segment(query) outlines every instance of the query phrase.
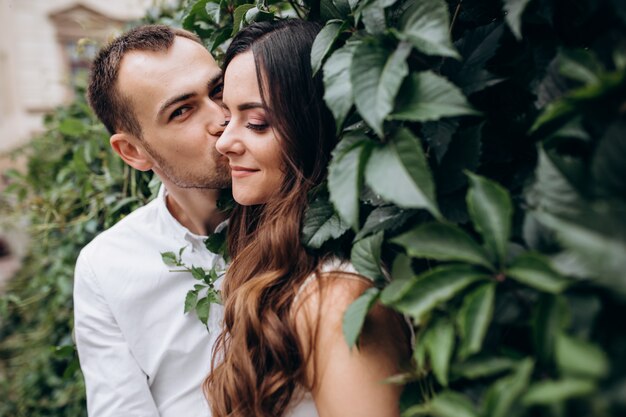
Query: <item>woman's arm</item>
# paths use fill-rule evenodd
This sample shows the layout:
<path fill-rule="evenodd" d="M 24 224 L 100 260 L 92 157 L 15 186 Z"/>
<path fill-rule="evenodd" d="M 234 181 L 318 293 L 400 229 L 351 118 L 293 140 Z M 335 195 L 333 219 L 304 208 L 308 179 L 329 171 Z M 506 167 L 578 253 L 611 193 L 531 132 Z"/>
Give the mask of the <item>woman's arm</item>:
<path fill-rule="evenodd" d="M 397 314 L 379 305 L 373 307 L 366 319 L 358 346 L 350 349 L 345 340 L 342 330 L 343 315 L 349 305 L 371 286 L 371 282 L 351 274 L 338 273 L 321 277 L 306 289 L 306 293 L 296 311 L 296 325 L 300 339 L 306 351 L 313 349 L 307 368 L 308 381 L 313 387 L 312 392 L 320 417 L 370 416 L 375 417 L 396 417 L 400 414 L 398 405 L 402 387 L 381 382 L 385 379 L 399 372 L 399 364 L 407 360 L 410 355 L 406 324 Z"/>

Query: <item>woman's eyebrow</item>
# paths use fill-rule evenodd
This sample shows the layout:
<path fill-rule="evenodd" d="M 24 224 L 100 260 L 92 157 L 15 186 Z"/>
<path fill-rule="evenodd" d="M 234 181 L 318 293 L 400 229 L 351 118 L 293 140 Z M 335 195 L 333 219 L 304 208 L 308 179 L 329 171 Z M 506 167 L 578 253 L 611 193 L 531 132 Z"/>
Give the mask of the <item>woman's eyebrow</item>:
<path fill-rule="evenodd" d="M 263 108 L 263 104 L 259 102 L 246 102 L 248 103 L 243 103 L 238 105 L 237 107 L 239 111 L 243 111 L 258 108 Z"/>

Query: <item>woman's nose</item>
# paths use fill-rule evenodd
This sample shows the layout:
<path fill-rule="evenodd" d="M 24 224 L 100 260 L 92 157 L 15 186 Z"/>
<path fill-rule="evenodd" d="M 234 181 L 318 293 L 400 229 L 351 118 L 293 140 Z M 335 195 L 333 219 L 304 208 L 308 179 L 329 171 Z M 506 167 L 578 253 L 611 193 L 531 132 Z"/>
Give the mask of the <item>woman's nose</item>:
<path fill-rule="evenodd" d="M 219 153 L 226 155 L 236 153 L 239 147 L 237 145 L 234 134 L 234 128 L 226 122 L 227 123 L 222 124 L 223 128 L 222 133 L 216 142 L 216 148 Z"/>

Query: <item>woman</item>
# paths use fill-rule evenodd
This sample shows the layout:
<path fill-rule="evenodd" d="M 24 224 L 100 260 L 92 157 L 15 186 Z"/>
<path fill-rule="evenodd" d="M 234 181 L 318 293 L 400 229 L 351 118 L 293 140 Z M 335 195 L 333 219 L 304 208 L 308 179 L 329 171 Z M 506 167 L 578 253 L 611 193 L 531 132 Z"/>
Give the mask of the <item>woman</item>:
<path fill-rule="evenodd" d="M 218 151 L 228 157 L 232 173 L 234 199 L 239 203 L 230 220 L 229 248 L 233 261 L 224 281 L 223 294 L 225 309 L 224 330 L 219 339 L 211 373 L 204 385 L 214 416 L 270 417 L 285 416 L 397 416 L 401 387 L 380 382 L 398 371 L 398 363 L 409 355 L 402 321 L 394 314 L 377 305 L 369 314 L 358 349 L 349 349 L 342 334 L 342 318 L 346 308 L 372 283 L 359 275 L 347 264 L 339 262 L 329 254 L 307 252 L 300 242 L 300 230 L 309 190 L 324 180 L 331 151 L 335 143 L 334 122 L 323 101 L 320 74 L 312 78 L 310 62 L 311 45 L 319 29 L 315 24 L 294 19 L 279 22 L 254 24 L 241 31 L 233 40 L 226 54 L 224 66 L 224 103 L 227 127 L 216 145 Z"/>

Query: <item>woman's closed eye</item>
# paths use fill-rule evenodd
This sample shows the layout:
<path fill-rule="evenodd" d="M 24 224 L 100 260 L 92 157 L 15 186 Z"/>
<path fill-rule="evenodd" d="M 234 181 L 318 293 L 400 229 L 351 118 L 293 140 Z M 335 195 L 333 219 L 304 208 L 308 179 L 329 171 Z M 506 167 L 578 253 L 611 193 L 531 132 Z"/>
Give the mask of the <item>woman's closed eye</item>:
<path fill-rule="evenodd" d="M 247 122 L 246 127 L 248 129 L 259 132 L 265 131 L 269 126 L 269 125 L 265 120 L 257 119 L 251 119 Z"/>

